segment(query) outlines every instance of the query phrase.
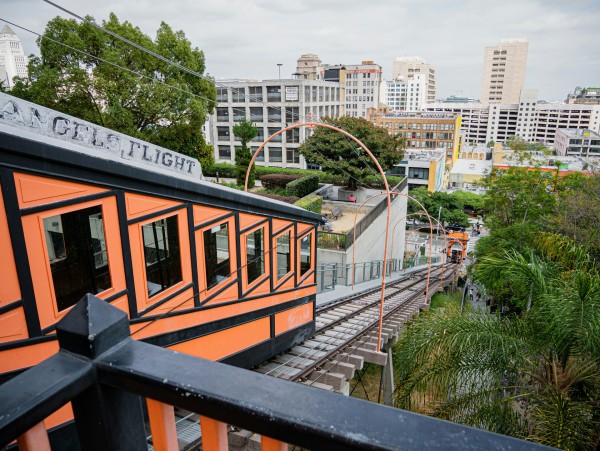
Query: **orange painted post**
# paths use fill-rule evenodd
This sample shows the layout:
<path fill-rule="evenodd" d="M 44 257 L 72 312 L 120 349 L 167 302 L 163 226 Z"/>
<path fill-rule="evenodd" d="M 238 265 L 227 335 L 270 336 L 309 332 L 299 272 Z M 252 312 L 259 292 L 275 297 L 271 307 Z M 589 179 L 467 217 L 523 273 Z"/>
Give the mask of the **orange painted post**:
<path fill-rule="evenodd" d="M 19 451 L 51 451 L 48 435 L 44 423 L 42 421 L 26 432 L 17 439 L 17 442 Z"/>
<path fill-rule="evenodd" d="M 286 443 L 267 437 L 263 435 L 261 438 L 261 447 L 262 451 L 288 451 L 288 446 Z"/>
<path fill-rule="evenodd" d="M 179 449 L 175 422 L 174 407 L 148 398 L 147 400 L 148 412 L 152 436 L 152 442 L 154 450 L 163 451 L 176 451 Z"/>
<path fill-rule="evenodd" d="M 376 166 L 382 178 L 387 198 L 387 209 L 386 228 L 383 253 L 383 258 L 384 266 L 387 261 L 387 253 L 389 233 L 389 228 L 391 209 L 391 198 L 389 186 L 384 172 L 378 161 L 369 149 L 358 139 L 351 134 L 340 128 L 327 124 L 315 122 L 307 122 L 292 125 L 284 128 L 270 136 L 258 149 L 252 157 L 249 163 L 245 178 L 244 191 L 247 191 L 248 181 L 252 165 L 258 155 L 267 143 L 271 141 L 274 137 L 288 130 L 306 126 L 310 128 L 318 127 L 322 127 L 334 130 L 348 137 L 357 143 L 368 155 Z M 385 266 L 382 272 L 381 289 L 377 343 L 377 352 L 380 352 L 382 331 L 385 293 Z"/>
<path fill-rule="evenodd" d="M 202 438 L 202 449 L 205 451 L 228 451 L 229 447 L 228 446 L 227 425 L 226 424 L 204 416 L 200 416 L 200 423 Z"/>

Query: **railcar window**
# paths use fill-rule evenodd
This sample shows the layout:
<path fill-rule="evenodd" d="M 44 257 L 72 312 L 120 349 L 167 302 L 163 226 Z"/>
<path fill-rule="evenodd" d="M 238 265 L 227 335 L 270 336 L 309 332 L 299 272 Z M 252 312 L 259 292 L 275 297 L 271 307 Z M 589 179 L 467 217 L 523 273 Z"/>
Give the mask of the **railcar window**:
<path fill-rule="evenodd" d="M 207 288 L 211 288 L 229 277 L 231 271 L 230 264 L 229 237 L 228 226 L 227 222 L 203 232 L 204 234 L 205 270 L 206 272 Z"/>
<path fill-rule="evenodd" d="M 300 277 L 306 273 L 310 270 L 311 264 L 311 236 L 307 235 L 301 239 L 300 266 Z"/>
<path fill-rule="evenodd" d="M 277 237 L 277 281 L 289 272 L 290 270 L 290 233 L 289 231 L 282 234 Z"/>
<path fill-rule="evenodd" d="M 264 265 L 263 242 L 264 228 L 260 228 L 247 235 L 247 257 L 246 261 L 247 279 L 247 283 L 249 284 L 260 277 L 264 272 Z"/>
<path fill-rule="evenodd" d="M 146 268 L 148 296 L 152 296 L 157 294 L 175 284 L 182 281 L 182 275 L 180 255 L 178 220 L 178 216 L 172 216 L 142 226 L 142 230 Z"/>
<path fill-rule="evenodd" d="M 43 219 L 45 237 L 57 306 L 59 311 L 65 310 L 75 304 L 87 293 L 97 294 L 112 286 L 107 253 L 101 206 L 97 206 L 50 217 Z"/>

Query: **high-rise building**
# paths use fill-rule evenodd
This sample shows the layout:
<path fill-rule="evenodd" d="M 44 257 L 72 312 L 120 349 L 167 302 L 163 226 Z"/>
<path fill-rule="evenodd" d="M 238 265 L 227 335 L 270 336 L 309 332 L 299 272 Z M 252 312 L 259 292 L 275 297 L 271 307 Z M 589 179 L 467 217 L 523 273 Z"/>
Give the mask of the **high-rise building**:
<path fill-rule="evenodd" d="M 398 76 L 403 76 L 406 81 L 411 80 L 417 75 L 423 74 L 425 76 L 427 97 L 426 95 L 426 103 L 434 103 L 436 98 L 436 81 L 435 70 L 433 66 L 420 57 L 399 57 L 393 62 L 392 73 L 392 79 L 397 79 Z"/>
<path fill-rule="evenodd" d="M 362 61 L 362 64 L 350 65 L 324 65 L 320 74 L 320 79 L 325 81 L 338 82 L 342 83 L 343 87 L 342 94 L 343 115 L 354 117 L 359 117 L 366 118 L 368 108 L 377 108 L 379 103 L 380 88 L 382 77 L 382 69 L 380 65 L 376 64 L 372 61 Z"/>
<path fill-rule="evenodd" d="M 528 49 L 528 41 L 525 39 L 507 39 L 501 41 L 498 45 L 485 47 L 484 53 L 483 74 L 480 99 L 482 103 L 491 104 L 514 104 L 519 103 L 520 93 L 524 86 Z"/>
<path fill-rule="evenodd" d="M 0 32 L 0 83 L 9 88 L 12 88 L 14 84 L 14 76 L 27 77 L 28 73 L 27 71 L 28 59 L 25 54 L 20 40 L 14 32 L 8 25 L 5 25 Z"/>
<path fill-rule="evenodd" d="M 305 79 L 314 80 L 318 79 L 321 71 L 321 61 L 316 54 L 303 54 L 297 61 L 296 73 L 294 75 L 301 79 Z"/>
<path fill-rule="evenodd" d="M 240 146 L 239 139 L 233 135 L 233 127 L 243 119 L 251 120 L 259 134 L 248 144 L 254 154 L 265 139 L 287 126 L 325 116 L 336 118 L 342 114 L 342 84 L 317 80 L 295 79 L 279 79 L 258 81 L 238 80 L 217 82 L 216 97 L 217 105 L 215 113 L 210 116 L 210 141 L 213 145 L 215 161 L 219 163 L 233 163 L 235 159 L 235 149 Z M 307 163 L 297 149 L 312 131 L 306 128 L 296 128 L 277 135 L 268 143 L 256 160 L 259 165 L 307 169 Z"/>
<path fill-rule="evenodd" d="M 384 81 L 381 86 L 381 93 L 380 97 L 382 102 L 389 106 L 391 110 L 399 111 L 416 112 L 425 108 L 427 97 L 427 83 L 425 74 L 419 74 L 407 80 L 401 75 L 395 79 L 390 81 Z"/>

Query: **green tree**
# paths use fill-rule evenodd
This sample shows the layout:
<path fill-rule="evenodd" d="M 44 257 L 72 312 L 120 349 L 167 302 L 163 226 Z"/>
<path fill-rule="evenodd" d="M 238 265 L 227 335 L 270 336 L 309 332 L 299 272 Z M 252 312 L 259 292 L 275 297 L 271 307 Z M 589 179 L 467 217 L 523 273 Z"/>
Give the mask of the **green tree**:
<path fill-rule="evenodd" d="M 313 134 L 298 148 L 308 161 L 321 165 L 324 171 L 347 177 L 347 187 L 351 190 L 356 189 L 359 184 L 364 182 L 365 177 L 372 175 L 368 167 L 374 168 L 374 164 L 368 155 L 352 140 L 339 132 L 322 127 L 316 127 Z M 368 148 L 377 159 L 385 171 L 401 161 L 406 141 L 398 135 L 389 135 L 386 129 L 375 126 L 370 122 L 362 118 L 356 118 L 344 116 L 338 119 L 328 118 L 323 118 L 325 122 L 340 128 L 356 137 Z"/>
<path fill-rule="evenodd" d="M 200 78 L 166 63 L 106 33 L 87 23 L 56 17 L 49 22 L 42 37 L 37 39 L 41 57 L 33 57 L 29 64 L 29 78 L 19 80 L 10 93 L 22 98 L 200 159 L 203 165 L 212 162 L 212 151 L 203 138 L 202 127 L 208 114 L 214 109 L 216 94 L 214 84 L 210 79 Z M 182 31 L 174 31 L 164 22 L 159 26 L 154 41 L 129 22 L 120 22 L 113 13 L 108 20 L 103 22 L 103 27 L 137 44 L 189 69 L 202 74 L 205 70 L 204 52 L 192 47 Z M 56 41 L 68 44 L 71 48 L 59 45 Z"/>
<path fill-rule="evenodd" d="M 238 185 L 243 186 L 245 182 L 245 178 L 249 164 L 251 160 L 252 156 L 251 152 L 247 145 L 253 138 L 257 136 L 258 132 L 253 123 L 245 119 L 233 127 L 233 134 L 241 141 L 241 147 L 236 147 L 235 156 L 235 160 L 237 172 L 236 180 Z M 249 188 L 254 187 L 255 183 L 255 171 L 254 164 L 249 174 L 248 185 Z"/>
<path fill-rule="evenodd" d="M 461 197 L 455 193 L 431 192 L 425 187 L 419 187 L 410 191 L 410 195 L 419 201 L 425 208 L 430 215 L 436 219 L 440 216 L 440 220 L 443 224 L 450 225 L 455 225 L 465 227 L 469 226 L 468 216 L 463 211 L 465 206 Z M 409 202 L 409 212 L 416 212 L 421 209 L 415 202 Z"/>
<path fill-rule="evenodd" d="M 566 449 L 591 449 L 598 444 L 600 433 L 600 282 L 597 268 L 590 260 L 586 249 L 561 236 L 546 234 L 534 243 L 538 253 L 505 252 L 501 257 L 485 258 L 477 266 L 476 277 L 492 291 L 499 278 L 506 279 L 507 284 L 515 287 L 514 294 L 524 306 L 531 301 L 529 312 L 525 308 L 521 314 L 502 317 L 480 312 L 467 312 L 461 316 L 458 309 L 438 309 L 421 317 L 408 327 L 397 348 L 396 363 L 400 380 L 397 392 L 397 405 L 465 424 L 519 437 Z"/>

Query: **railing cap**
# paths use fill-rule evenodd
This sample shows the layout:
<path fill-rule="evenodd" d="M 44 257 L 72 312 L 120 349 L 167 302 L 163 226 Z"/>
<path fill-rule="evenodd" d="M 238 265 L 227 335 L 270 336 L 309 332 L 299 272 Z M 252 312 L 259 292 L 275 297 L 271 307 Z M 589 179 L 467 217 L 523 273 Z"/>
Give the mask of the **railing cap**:
<path fill-rule="evenodd" d="M 86 294 L 57 325 L 57 336 L 61 348 L 89 358 L 94 358 L 106 351 L 130 335 L 128 318 L 125 313 L 91 294 Z"/>

